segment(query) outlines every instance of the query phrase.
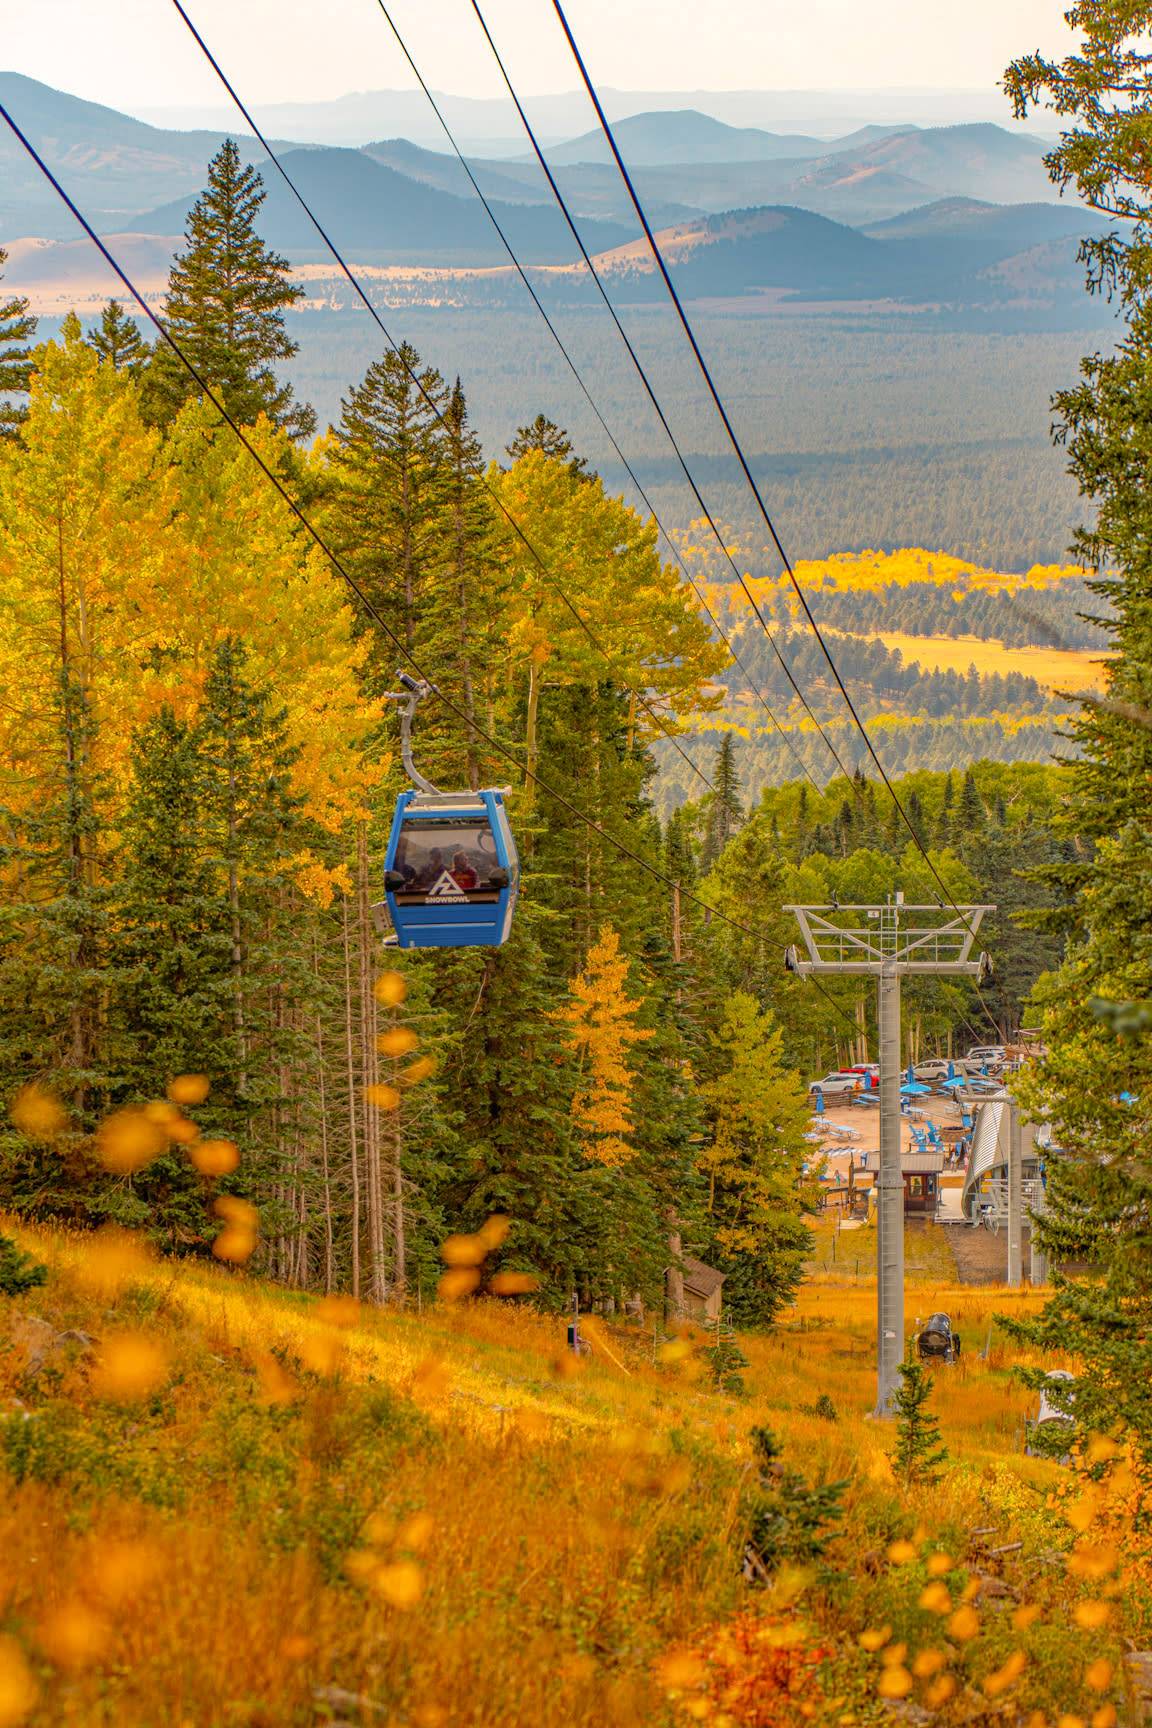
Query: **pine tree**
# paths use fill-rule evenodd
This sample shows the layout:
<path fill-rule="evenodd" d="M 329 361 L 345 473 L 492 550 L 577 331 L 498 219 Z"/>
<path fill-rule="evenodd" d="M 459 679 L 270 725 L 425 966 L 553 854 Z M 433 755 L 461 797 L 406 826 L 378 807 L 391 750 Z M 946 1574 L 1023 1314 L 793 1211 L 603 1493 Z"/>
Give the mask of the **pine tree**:
<path fill-rule="evenodd" d="M 115 369 L 125 371 L 134 378 L 140 376 L 152 353 L 151 346 L 143 338 L 136 320 L 127 314 L 122 304 L 117 299 L 110 299 L 102 310 L 100 325 L 90 331 L 86 339 L 102 361 L 106 361 Z"/>
<path fill-rule="evenodd" d="M 32 359 L 29 341 L 36 331 L 38 320 L 29 313 L 29 301 L 24 297 L 14 296 L 0 302 L 0 436 L 12 436 L 18 431 L 27 411 L 23 404 L 10 398 L 23 396 L 29 389 L 32 367 Z M 0 246 L 0 278 L 8 253 Z"/>
<path fill-rule="evenodd" d="M 897 1440 L 893 1455 L 894 1471 L 902 1477 L 906 1489 L 914 1484 L 930 1485 L 938 1479 L 938 1467 L 947 1456 L 946 1449 L 941 1445 L 937 1418 L 926 1408 L 933 1388 L 931 1377 L 918 1362 L 904 1362 L 897 1368 L 902 1383 L 893 1394 L 893 1407 L 897 1420 Z"/>
<path fill-rule="evenodd" d="M 735 759 L 734 741 L 731 733 L 725 733 L 718 748 L 713 766 L 713 825 L 714 843 L 717 853 L 721 852 L 744 820 L 744 814 L 741 802 L 741 782 Z"/>
<path fill-rule="evenodd" d="M 786 1071 L 781 1057 L 782 1033 L 770 1013 L 761 1013 L 753 996 L 737 991 L 725 1003 L 720 1028 L 710 1039 L 712 1076 L 699 1090 L 707 1121 L 706 1145 L 698 1157 L 701 1176 L 707 1185 L 706 1224 L 713 1256 L 728 1274 L 724 1300 L 734 1318 L 747 1324 L 768 1325 L 799 1284 L 811 1237 L 804 1220 L 805 1205 L 800 1190 L 809 1108 L 797 1074 Z"/>
<path fill-rule="evenodd" d="M 440 372 L 425 366 L 416 350 L 406 343 L 369 367 L 362 381 L 343 399 L 336 457 L 338 484 L 332 507 L 333 527 L 340 550 L 380 611 L 410 648 L 417 644 L 419 616 L 426 588 L 438 561 L 442 502 L 438 416 L 450 405 Z M 378 677 L 390 688 L 393 654 L 384 643 L 373 642 L 373 658 L 379 662 Z"/>
<path fill-rule="evenodd" d="M 986 811 L 977 789 L 972 769 L 968 768 L 965 772 L 957 805 L 955 823 L 959 832 L 969 834 L 983 829 L 986 824 Z"/>
<path fill-rule="evenodd" d="M 317 421 L 311 408 L 295 402 L 292 387 L 278 379 L 273 366 L 298 352 L 285 330 L 284 313 L 306 295 L 304 289 L 290 280 L 290 261 L 270 250 L 256 232 L 255 221 L 265 197 L 262 178 L 252 165 L 243 165 L 236 144 L 227 138 L 208 167 L 208 185 L 191 210 L 185 234 L 186 246 L 170 270 L 163 321 L 193 367 L 218 396 L 230 417 L 252 426 L 261 414 L 298 439 L 312 435 Z M 199 392 L 195 381 L 165 342 L 158 345 L 145 379 L 145 403 L 153 419 L 164 426 L 173 420 L 184 403 Z"/>
<path fill-rule="evenodd" d="M 533 449 L 565 465 L 572 477 L 594 482 L 598 476 L 588 468 L 586 459 L 575 454 L 573 445 L 567 434 L 543 413 L 539 413 L 531 423 L 519 427 L 513 440 L 506 448 L 506 452 L 515 462 Z"/>

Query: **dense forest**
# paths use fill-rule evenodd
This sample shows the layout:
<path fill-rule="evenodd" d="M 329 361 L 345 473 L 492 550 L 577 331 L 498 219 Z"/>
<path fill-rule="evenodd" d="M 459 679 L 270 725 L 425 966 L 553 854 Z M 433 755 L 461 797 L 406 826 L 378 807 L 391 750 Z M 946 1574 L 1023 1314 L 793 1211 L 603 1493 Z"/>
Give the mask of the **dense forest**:
<path fill-rule="evenodd" d="M 860 691 L 860 704 L 869 715 L 893 710 L 910 716 L 949 717 L 959 720 L 1048 713 L 1059 708 L 1050 691 L 1033 677 L 1020 672 L 981 674 L 972 663 L 964 676 L 951 669 L 924 671 L 916 661 L 906 663 L 900 648 L 889 648 L 880 639 L 836 635 L 829 639 L 837 670 L 852 689 Z M 824 652 L 811 630 L 775 629 L 772 642 L 756 625 L 745 625 L 729 637 L 740 664 L 731 674 L 728 702 L 752 703 L 757 691 L 778 711 L 786 713 L 796 700 L 792 681 L 802 689 L 816 714 L 843 713 L 843 703 Z"/>
<path fill-rule="evenodd" d="M 296 1286 L 346 1288 L 379 1300 L 434 1283 L 443 1238 L 501 1213 L 514 1221 L 494 1263 L 561 1303 L 572 1289 L 616 1302 L 661 1288 L 670 1234 L 725 1271 L 732 1318 L 765 1322 L 795 1286 L 806 1249 L 805 1079 L 868 1042 L 873 1008 L 851 981 L 820 996 L 780 971 L 789 897 L 928 892 L 933 878 L 882 790 L 858 772 L 809 801 L 803 780 L 745 814 L 738 764 L 725 734 L 682 810 L 655 814 L 656 749 L 719 704 L 729 662 L 675 565 L 661 561 L 656 529 L 612 495 L 562 430 L 538 413 L 485 465 L 465 391 L 407 347 L 378 356 L 345 392 L 337 425 L 305 449 L 315 418 L 277 369 L 293 352 L 285 316 L 298 292 L 256 234 L 260 178 L 224 147 L 170 277 L 165 322 L 210 394 L 165 344 L 151 349 L 119 305 L 33 349 L 27 308 L 7 303 L 6 382 L 24 388 L 0 453 L 0 655 L 4 656 L 0 1072 L 13 1115 L 0 1141 L 0 1201 L 27 1215 L 140 1226 L 176 1252 L 233 1254 Z M 433 680 L 416 736 L 419 765 L 442 786 L 506 785 L 524 873 L 512 939 L 498 949 L 398 952 L 378 930 L 384 854 L 400 773 L 392 689 L 403 666 Z M 903 782 L 908 814 L 951 894 L 1012 906 L 1046 898 L 1014 869 L 1048 856 L 1056 771 L 982 766 Z M 1014 1023 L 1048 949 L 1020 943 L 1005 915 L 996 931 L 1006 962 L 985 1005 L 954 985 L 907 992 L 908 1050 L 968 1043 Z M 220 232 L 246 235 L 242 291 L 224 277 Z M 875 673 L 906 694 L 924 680 L 881 653 Z M 1032 700 L 1023 680 L 1004 701 Z"/>

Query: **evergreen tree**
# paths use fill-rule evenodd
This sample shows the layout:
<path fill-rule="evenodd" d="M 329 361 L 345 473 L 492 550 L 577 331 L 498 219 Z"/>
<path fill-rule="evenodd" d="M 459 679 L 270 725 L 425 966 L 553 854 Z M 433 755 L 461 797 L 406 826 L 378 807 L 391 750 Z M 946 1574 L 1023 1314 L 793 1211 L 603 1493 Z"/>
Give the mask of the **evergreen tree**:
<path fill-rule="evenodd" d="M 918 1362 L 904 1362 L 897 1368 L 902 1383 L 893 1395 L 893 1406 L 897 1421 L 897 1441 L 893 1456 L 894 1472 L 903 1478 L 905 1489 L 916 1483 L 930 1484 L 937 1480 L 939 1466 L 947 1456 L 945 1448 L 941 1445 L 937 1418 L 926 1408 L 933 1388 L 931 1377 Z"/>
<path fill-rule="evenodd" d="M 10 398 L 23 396 L 29 389 L 32 367 L 30 339 L 35 333 L 38 320 L 29 313 L 29 301 L 24 297 L 15 296 L 0 300 L 0 436 L 12 436 L 17 432 L 26 414 L 26 407 L 19 401 L 13 402 Z M 8 253 L 0 246 L 0 278 Z"/>
<path fill-rule="evenodd" d="M 450 407 L 443 379 L 433 367 L 425 367 L 416 350 L 406 343 L 369 367 L 362 382 L 343 399 L 336 460 L 339 482 L 332 508 L 334 532 L 341 552 L 379 610 L 410 647 L 416 646 L 424 593 L 439 559 L 443 499 L 438 414 Z M 393 652 L 376 638 L 372 644 L 378 679 L 387 687 L 394 677 Z"/>
<path fill-rule="evenodd" d="M 724 1301 L 734 1319 L 747 1324 L 768 1325 L 798 1286 L 812 1237 L 804 1221 L 805 1206 L 800 1190 L 808 1105 L 797 1074 L 786 1071 L 781 1058 L 782 1034 L 751 996 L 739 991 L 726 1002 L 721 1027 L 711 1040 L 713 1077 L 700 1089 L 709 1131 L 699 1160 L 702 1179 L 707 1186 L 706 1219 L 712 1256 L 728 1274 Z"/>
<path fill-rule="evenodd" d="M 965 772 L 956 812 L 956 828 L 961 833 L 970 834 L 983 828 L 986 822 L 986 812 L 978 791 L 972 769 L 968 768 Z"/>
<path fill-rule="evenodd" d="M 122 304 L 117 299 L 110 299 L 102 310 L 100 325 L 90 331 L 86 339 L 102 361 L 106 361 L 115 369 L 125 371 L 134 378 L 140 376 L 152 353 L 151 345 L 144 340 L 136 320 L 127 314 Z"/>
<path fill-rule="evenodd" d="M 589 469 L 585 458 L 575 454 L 573 445 L 567 434 L 543 413 L 539 413 L 531 423 L 519 427 L 513 441 L 504 448 L 514 462 L 533 449 L 564 464 L 573 477 L 591 482 L 596 480 L 596 474 Z"/>
<path fill-rule="evenodd" d="M 1096 1262 L 1097 1278 L 1063 1280 L 1029 1335 L 1045 1346 L 1078 1352 L 1077 1419 L 1089 1427 L 1130 1430 L 1145 1453 L 1152 1444 L 1152 1179 L 1147 1164 L 1146 1098 L 1152 1085 L 1152 1043 L 1125 1040 L 1110 1015 L 1097 1019 L 1092 999 L 1117 1004 L 1152 996 L 1148 933 L 1152 912 L 1152 736 L 1147 717 L 1152 679 L 1152 492 L 1140 452 L 1147 434 L 1147 391 L 1152 352 L 1152 218 L 1143 142 L 1152 112 L 1145 70 L 1148 9 L 1081 0 L 1068 19 L 1084 38 L 1060 64 L 1031 55 L 1010 66 L 1004 81 L 1019 114 L 1044 103 L 1060 113 L 1065 130 L 1047 162 L 1056 184 L 1073 186 L 1087 204 L 1124 220 L 1082 244 L 1091 286 L 1117 291 L 1127 328 L 1112 351 L 1083 359 L 1079 384 L 1054 398 L 1071 472 L 1096 507 L 1094 528 L 1078 530 L 1075 550 L 1096 574 L 1088 587 L 1113 615 L 1103 624 L 1119 652 L 1104 665 L 1105 700 L 1086 700 L 1068 729 L 1077 749 L 1068 767 L 1072 795 L 1059 820 L 1071 851 L 1042 874 L 1063 902 L 1050 922 L 1070 939 L 1066 960 L 1038 989 L 1048 1054 L 1028 1067 L 1021 1090 L 1026 1105 L 1050 1123 L 1054 1150 L 1047 1160 L 1047 1215 L 1038 1234 L 1057 1258 L 1074 1246 Z"/>
<path fill-rule="evenodd" d="M 718 748 L 713 766 L 712 782 L 714 790 L 712 797 L 714 842 L 717 853 L 721 852 L 745 818 L 741 802 L 741 783 L 735 760 L 733 739 L 731 733 L 725 733 Z"/>
<path fill-rule="evenodd" d="M 287 336 L 283 313 L 305 296 L 305 290 L 291 281 L 289 260 L 271 251 L 256 232 L 255 222 L 265 197 L 262 178 L 253 166 L 242 164 L 236 144 L 227 138 L 208 167 L 208 185 L 191 210 L 185 234 L 185 250 L 173 261 L 163 313 L 167 328 L 201 378 L 212 388 L 231 417 L 249 426 L 262 414 L 297 439 L 312 435 L 317 421 L 311 408 L 295 402 L 292 387 L 276 377 L 275 363 L 292 358 L 299 346 Z M 145 378 L 145 404 L 156 423 L 169 425 L 185 402 L 197 394 L 197 384 L 166 343 L 158 343 Z"/>

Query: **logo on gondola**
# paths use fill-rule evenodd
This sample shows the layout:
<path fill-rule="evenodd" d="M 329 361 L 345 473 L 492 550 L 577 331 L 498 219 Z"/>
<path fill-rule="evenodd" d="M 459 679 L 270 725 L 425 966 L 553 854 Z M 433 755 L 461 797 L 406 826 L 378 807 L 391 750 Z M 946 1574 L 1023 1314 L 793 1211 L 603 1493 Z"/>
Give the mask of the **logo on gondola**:
<path fill-rule="evenodd" d="M 467 897 L 464 891 L 453 877 L 446 869 L 427 892 L 426 900 L 465 900 Z"/>

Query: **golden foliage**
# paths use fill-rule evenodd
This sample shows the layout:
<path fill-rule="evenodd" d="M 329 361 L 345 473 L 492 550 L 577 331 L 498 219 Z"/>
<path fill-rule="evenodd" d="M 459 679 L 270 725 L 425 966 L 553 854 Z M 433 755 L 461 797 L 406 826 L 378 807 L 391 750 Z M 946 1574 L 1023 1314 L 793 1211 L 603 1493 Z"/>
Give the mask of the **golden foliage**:
<path fill-rule="evenodd" d="M 584 970 L 570 985 L 571 1002 L 555 1014 L 572 1028 L 572 1039 L 581 1061 L 581 1076 L 572 1103 L 572 1120 L 586 1157 L 611 1167 L 623 1165 L 634 1156 L 627 1139 L 632 1127 L 631 1099 L 633 1078 L 627 1056 L 634 1044 L 653 1037 L 653 1031 L 636 1027 L 633 1017 L 643 1004 L 624 995 L 630 961 L 620 954 L 618 933 L 606 924 L 589 952 Z"/>

